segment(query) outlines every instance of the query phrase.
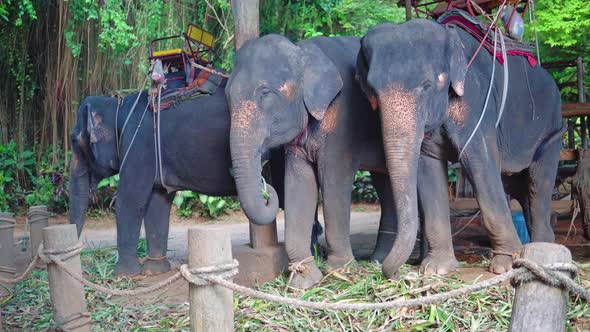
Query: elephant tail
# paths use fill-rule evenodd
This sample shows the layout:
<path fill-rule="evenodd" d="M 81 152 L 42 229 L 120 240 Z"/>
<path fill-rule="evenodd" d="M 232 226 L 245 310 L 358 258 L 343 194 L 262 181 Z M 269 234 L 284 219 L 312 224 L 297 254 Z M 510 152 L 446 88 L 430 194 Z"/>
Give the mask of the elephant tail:
<path fill-rule="evenodd" d="M 533 161 L 536 161 L 540 159 L 544 154 L 544 153 L 548 146 L 552 145 L 553 143 L 561 138 L 565 132 L 567 128 L 567 126 L 564 122 L 563 127 L 555 131 L 550 135 L 540 144 L 535 153 L 533 157 Z"/>

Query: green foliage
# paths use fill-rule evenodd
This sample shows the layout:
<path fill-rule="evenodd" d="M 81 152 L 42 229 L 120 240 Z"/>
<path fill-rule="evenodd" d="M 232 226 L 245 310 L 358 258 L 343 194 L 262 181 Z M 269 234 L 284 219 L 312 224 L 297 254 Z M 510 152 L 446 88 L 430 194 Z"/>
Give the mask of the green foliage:
<path fill-rule="evenodd" d="M 587 0 L 570 0 L 566 1 L 556 0 L 536 0 L 535 5 L 536 22 L 535 26 L 538 32 L 542 62 L 573 60 L 579 56 L 583 57 L 586 64 L 586 73 L 585 77 L 586 95 L 590 90 L 590 74 L 588 70 L 590 62 L 590 7 Z M 562 101 L 567 102 L 576 102 L 578 98 L 578 90 L 576 85 L 569 84 L 577 81 L 577 72 L 575 66 L 561 70 L 552 71 L 552 75 L 559 85 L 564 87 L 561 89 Z M 534 27 L 528 24 L 525 31 L 527 40 L 534 41 Z"/>
<path fill-rule="evenodd" d="M 261 4 L 261 16 L 260 29 L 262 34 L 271 33 L 277 33 L 284 34 L 296 40 L 318 36 L 352 35 L 363 36 L 367 30 L 376 24 L 383 22 L 401 22 L 405 17 L 404 10 L 390 1 L 380 0 L 357 1 L 351 0 L 315 0 L 307 1 L 263 0 Z"/>
<path fill-rule="evenodd" d="M 19 155 L 16 143 L 12 141 L 5 145 L 0 144 L 0 211 L 14 211 L 34 205 L 47 205 L 51 212 L 64 213 L 67 209 L 65 190 L 68 181 L 63 163 L 54 166 L 50 161 L 51 153 L 45 153 L 39 163 L 35 158 L 35 152 L 31 150 L 26 150 Z"/>
<path fill-rule="evenodd" d="M 32 0 L 5 0 L 0 2 L 0 16 L 3 20 L 12 24 L 17 27 L 23 25 L 24 20 L 28 19 L 33 20 L 37 19 L 36 11 Z"/>
<path fill-rule="evenodd" d="M 35 160 L 33 151 L 28 150 L 19 156 L 18 148 L 15 141 L 11 141 L 6 145 L 0 145 L 0 210 L 8 210 L 13 207 L 20 205 L 26 189 L 30 187 L 33 177 Z"/>
<path fill-rule="evenodd" d="M 97 189 L 100 189 L 104 187 L 108 187 L 116 190 L 117 189 L 119 184 L 120 178 L 119 174 L 116 174 L 110 177 L 106 178 L 105 178 L 98 182 L 97 187 Z"/>
<path fill-rule="evenodd" d="M 178 191 L 175 196 L 173 200 L 173 204 L 177 207 L 177 212 L 179 216 L 187 217 L 191 217 L 193 214 L 193 209 L 196 208 L 196 202 L 197 194 L 189 190 L 184 191 Z"/>
<path fill-rule="evenodd" d="M 456 182 L 457 181 L 457 177 L 458 171 L 457 169 L 448 168 L 447 173 L 448 177 L 448 181 L 452 182 Z"/>
<path fill-rule="evenodd" d="M 590 53 L 590 7 L 587 0 L 570 0 L 566 1 L 558 0 L 542 0 L 537 2 L 537 9 L 536 16 L 538 20 L 537 29 L 542 35 L 542 39 L 543 43 L 547 44 L 552 48 L 559 48 L 561 52 L 568 53 L 574 55 Z"/>
<path fill-rule="evenodd" d="M 472 293 L 435 305 L 419 306 L 411 309 L 346 312 L 339 311 L 298 309 L 237 294 L 234 299 L 234 326 L 241 331 L 446 331 L 505 331 L 509 328 L 514 292 L 510 287 L 500 285 Z M 379 302 L 414 299 L 458 289 L 481 279 L 485 274 L 485 263 L 471 263 L 462 265 L 461 270 L 469 274 L 454 273 L 447 276 L 419 274 L 416 266 L 402 265 L 398 280 L 389 280 L 383 277 L 380 264 L 364 262 L 330 270 L 322 260 L 318 266 L 326 276 L 318 285 L 308 290 L 299 290 L 288 287 L 288 274 L 257 287 L 265 293 L 309 300 L 314 302 L 349 303 Z M 143 296 L 138 299 L 110 296 L 85 287 L 85 297 L 91 317 L 93 331 L 184 331 L 190 328 L 188 304 L 185 297 L 179 297 L 177 292 L 161 292 L 153 296 Z M 31 276 L 15 286 L 12 299 L 1 305 L 3 317 L 3 327 L 9 331 L 54 331 L 53 313 L 46 270 L 34 270 Z M 85 278 L 109 288 L 118 289 L 133 289 L 155 283 L 159 280 L 123 278 L 112 278 L 117 256 L 115 246 L 81 251 L 81 262 Z M 567 319 L 564 323 L 569 331 L 586 331 L 589 323 L 590 305 L 581 298 L 573 297 L 568 301 Z M 577 264 L 579 270 L 575 281 L 586 288 L 590 287 L 590 264 Z M 141 241 L 137 251 L 142 251 L 146 241 Z"/>
<path fill-rule="evenodd" d="M 193 192 L 188 190 L 183 191 L 178 191 L 172 203 L 177 207 L 177 215 L 184 217 L 192 217 L 195 211 L 198 211 L 202 216 L 214 218 L 229 211 L 239 209 L 239 201 L 234 197 L 220 197 L 210 196 Z"/>
<path fill-rule="evenodd" d="M 352 201 L 358 203 L 364 202 L 365 203 L 373 203 L 378 202 L 379 198 L 375 189 L 372 183 L 371 174 L 369 171 L 357 171 L 353 185 L 352 192 Z"/>

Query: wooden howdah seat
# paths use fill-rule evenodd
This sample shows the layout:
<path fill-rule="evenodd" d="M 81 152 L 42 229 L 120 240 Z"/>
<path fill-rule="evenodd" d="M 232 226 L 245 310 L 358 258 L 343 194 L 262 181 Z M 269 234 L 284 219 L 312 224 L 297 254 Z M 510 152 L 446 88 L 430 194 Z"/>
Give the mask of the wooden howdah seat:
<path fill-rule="evenodd" d="M 152 64 L 152 94 L 160 93 L 160 110 L 168 109 L 174 103 L 203 94 L 212 94 L 220 86 L 225 83 L 223 71 L 214 67 L 213 60 L 213 47 L 215 39 L 212 34 L 194 25 L 189 24 L 186 32 L 177 35 L 160 38 L 150 42 L 149 59 Z M 180 47 L 159 49 L 158 46 L 174 43 L 178 42 Z"/>
<path fill-rule="evenodd" d="M 215 41 L 214 36 L 210 33 L 194 25 L 189 24 L 186 32 L 177 35 L 165 37 L 154 40 L 150 43 L 149 54 L 149 61 L 160 61 L 162 65 L 166 82 L 166 89 L 174 89 L 186 87 L 197 78 L 200 71 L 198 68 L 191 66 L 191 62 L 207 67 L 212 66 L 213 45 Z M 167 42 L 181 41 L 181 47 L 177 47 L 168 49 L 158 49 L 157 46 L 165 44 Z"/>

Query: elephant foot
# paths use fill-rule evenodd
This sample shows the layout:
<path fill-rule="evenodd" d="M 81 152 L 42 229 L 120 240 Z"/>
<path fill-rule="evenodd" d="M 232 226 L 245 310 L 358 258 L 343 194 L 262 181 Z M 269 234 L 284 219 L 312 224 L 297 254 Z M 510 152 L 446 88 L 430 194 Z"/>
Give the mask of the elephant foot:
<path fill-rule="evenodd" d="M 141 266 L 137 258 L 131 259 L 122 259 L 120 258 L 117 263 L 115 269 L 114 273 L 116 277 L 131 277 L 139 275 L 142 271 Z"/>
<path fill-rule="evenodd" d="M 170 271 L 171 267 L 170 263 L 166 257 L 155 259 L 147 257 L 143 265 L 142 274 L 146 276 L 151 276 L 165 273 Z"/>
<path fill-rule="evenodd" d="M 356 263 L 354 256 L 342 256 L 328 255 L 326 262 L 330 269 L 337 269 L 342 267 L 348 264 L 352 264 Z"/>
<path fill-rule="evenodd" d="M 492 259 L 489 267 L 489 271 L 496 274 L 501 274 L 509 271 L 512 270 L 513 260 L 512 256 L 510 256 L 503 254 L 496 254 Z"/>
<path fill-rule="evenodd" d="M 290 280 L 289 287 L 305 290 L 311 288 L 322 280 L 323 276 L 322 272 L 318 268 L 315 264 L 315 262 L 307 263 L 307 270 L 303 272 L 293 273 L 292 279 Z"/>
<path fill-rule="evenodd" d="M 420 271 L 425 274 L 430 275 L 432 274 L 445 275 L 457 269 L 458 265 L 458 262 L 454 255 L 433 255 L 429 254 L 423 261 L 421 264 Z"/>

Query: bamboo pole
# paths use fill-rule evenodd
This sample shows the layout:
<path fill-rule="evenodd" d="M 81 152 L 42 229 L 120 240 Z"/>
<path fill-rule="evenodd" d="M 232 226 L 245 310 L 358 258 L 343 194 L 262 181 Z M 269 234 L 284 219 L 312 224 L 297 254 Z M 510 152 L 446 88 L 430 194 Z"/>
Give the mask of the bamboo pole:
<path fill-rule="evenodd" d="M 540 281 L 531 281 L 516 285 L 512 314 L 510 326 L 510 331 L 514 332 L 519 331 L 535 332 L 548 331 L 565 331 L 565 324 L 567 311 L 568 295 L 567 290 L 549 286 Z M 557 263 L 571 263 L 572 259 L 570 251 L 565 246 L 557 244 L 536 242 L 524 245 L 520 256 L 541 265 Z M 564 272 L 555 272 L 561 274 L 571 276 Z"/>
<path fill-rule="evenodd" d="M 190 283 L 189 290 L 190 312 L 190 331 L 195 332 L 202 332 L 214 331 L 218 332 L 233 331 L 233 291 L 218 285 L 212 285 L 198 286 Z M 188 262 L 188 268 L 192 269 L 232 263 L 232 256 L 231 235 L 223 228 L 216 226 L 198 226 L 189 229 L 188 234 L 189 255 Z"/>
<path fill-rule="evenodd" d="M 83 286 L 66 272 L 54 263 L 50 263 L 47 267 L 51 300 L 54 312 L 54 319 L 61 329 L 68 331 L 81 332 L 90 331 L 90 320 L 87 310 Z M 46 227 L 43 231 L 44 247 L 48 250 L 63 250 L 74 246 L 78 241 L 76 225 L 70 224 L 68 225 L 58 225 Z M 81 275 L 82 271 L 80 255 L 78 254 L 63 261 L 73 271 Z"/>

